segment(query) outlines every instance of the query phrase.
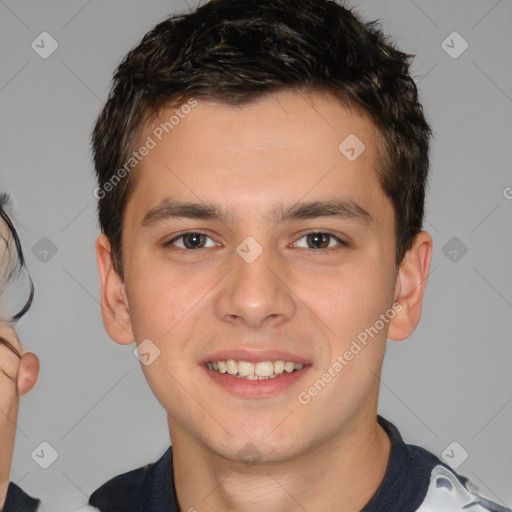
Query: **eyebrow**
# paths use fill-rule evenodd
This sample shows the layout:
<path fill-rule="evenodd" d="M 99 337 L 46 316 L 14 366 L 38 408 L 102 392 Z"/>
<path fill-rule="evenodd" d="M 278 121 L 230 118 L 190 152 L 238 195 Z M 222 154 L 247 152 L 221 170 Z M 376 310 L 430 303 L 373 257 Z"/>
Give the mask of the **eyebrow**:
<path fill-rule="evenodd" d="M 351 220 L 366 224 L 374 223 L 373 217 L 363 208 L 352 201 L 338 198 L 324 201 L 301 202 L 286 206 L 281 203 L 277 204 L 265 218 L 270 222 L 278 223 L 288 221 L 312 219 L 324 217 L 332 217 Z M 161 203 L 148 211 L 144 216 L 140 224 L 140 228 L 148 228 L 170 219 L 178 219 L 185 218 L 207 220 L 218 220 L 228 223 L 236 223 L 237 219 L 230 211 L 215 203 L 197 202 L 184 202 L 176 200 L 164 199 Z"/>

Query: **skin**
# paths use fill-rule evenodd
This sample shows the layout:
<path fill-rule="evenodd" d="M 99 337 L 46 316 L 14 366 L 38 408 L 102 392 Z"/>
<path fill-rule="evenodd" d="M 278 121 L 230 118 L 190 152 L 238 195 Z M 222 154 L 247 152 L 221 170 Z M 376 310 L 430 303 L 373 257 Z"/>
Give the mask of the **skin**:
<path fill-rule="evenodd" d="M 36 355 L 30 352 L 24 352 L 16 332 L 9 322 L 0 321 L 0 338 L 5 340 L 17 351 L 18 355 L 4 343 L 0 339 L 0 445 L 2 449 L 0 455 L 0 509 L 3 508 L 10 479 L 10 472 L 13 454 L 19 406 L 19 398 L 33 388 L 37 380 L 39 369 L 39 361 Z"/>
<path fill-rule="evenodd" d="M 392 204 L 381 188 L 377 174 L 379 134 L 367 117 L 325 94 L 286 91 L 267 96 L 250 105 L 234 107 L 201 100 L 137 166 L 136 185 L 125 212 L 123 234 L 124 282 L 114 269 L 108 239 L 102 234 L 96 241 L 103 320 L 111 339 L 124 345 L 149 339 L 161 353 L 150 365 L 140 365 L 153 392 L 166 411 L 173 445 L 175 485 L 181 511 L 290 511 L 294 510 L 359 511 L 375 493 L 385 474 L 390 450 L 389 439 L 376 420 L 379 380 L 387 339 L 401 340 L 411 335 L 419 320 L 432 251 L 432 238 L 425 231 L 417 235 L 398 270 L 395 265 L 394 214 Z M 284 350 L 308 361 L 307 371 L 294 385 L 273 396 L 254 398 L 236 396 L 212 382 L 202 363 L 215 351 L 241 349 L 254 353 L 272 349 Z M 280 222 L 265 217 L 277 205 L 334 198 L 354 202 L 369 213 L 372 221 L 327 217 Z M 165 199 L 213 202 L 230 209 L 233 219 L 220 220 L 168 218 L 148 227 L 140 227 L 145 214 Z M 349 347 L 358 334 L 374 324 L 397 301 L 402 309 L 306 406 L 298 402 L 298 393 L 307 390 Z M 367 147 L 352 163 L 337 148 L 349 134 L 355 134 Z M 235 250 L 248 235 L 255 239 L 264 252 L 249 264 Z M 182 238 L 165 247 L 164 243 L 191 229 L 204 232 L 201 249 L 184 249 Z M 328 238 L 329 248 L 315 248 L 305 234 L 329 232 L 350 243 L 347 247 Z M 258 457 L 257 463 L 249 464 L 240 459 L 239 451 L 249 446 Z M 142 145 L 159 120 L 142 129 L 139 140 Z M 172 112 L 161 112 L 162 121 Z"/>
<path fill-rule="evenodd" d="M 12 463 L 19 406 L 19 398 L 34 387 L 38 377 L 39 369 L 39 360 L 35 354 L 23 350 L 20 341 L 12 323 L 2 319 L 4 311 L 0 308 L 0 448 L 0 509 L 3 508 L 10 479 L 10 472 Z M 9 264 L 17 255 L 9 251 L 8 247 L 13 247 L 14 242 L 11 234 L 3 220 L 0 224 L 0 283 L 5 282 L 1 277 L 7 275 Z"/>

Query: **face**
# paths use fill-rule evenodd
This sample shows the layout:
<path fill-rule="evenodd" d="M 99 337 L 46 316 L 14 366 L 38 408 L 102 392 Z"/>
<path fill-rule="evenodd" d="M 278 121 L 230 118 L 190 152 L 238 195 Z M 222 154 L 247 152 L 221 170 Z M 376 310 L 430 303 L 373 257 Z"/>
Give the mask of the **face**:
<path fill-rule="evenodd" d="M 137 167 L 137 183 L 126 209 L 123 236 L 124 284 L 110 268 L 107 255 L 98 257 L 105 301 L 112 313 L 103 317 L 111 336 L 120 343 L 141 342 L 147 363 L 141 366 L 152 391 L 167 411 L 172 442 L 185 439 L 217 455 L 236 461 L 253 449 L 252 455 L 267 461 L 289 460 L 333 438 L 376 411 L 378 383 L 388 330 L 395 311 L 391 309 L 401 287 L 395 266 L 394 214 L 392 204 L 381 188 L 377 173 L 377 131 L 366 117 L 326 95 L 288 92 L 271 95 L 249 106 L 235 107 L 199 100 L 160 141 L 158 126 L 169 119 L 173 112 L 165 112 L 139 136 L 141 145 L 151 139 L 156 143 Z"/>
<path fill-rule="evenodd" d="M 39 360 L 35 354 L 23 350 L 14 326 L 13 318 L 30 305 L 31 297 L 27 303 L 27 291 L 33 292 L 32 283 L 29 276 L 24 267 L 20 268 L 21 253 L 18 253 L 17 245 L 19 241 L 15 232 L 14 233 L 4 220 L 4 210 L 0 221 L 0 367 L 0 372 L 11 381 L 8 386 L 2 382 L 2 391 L 0 395 L 0 411 L 10 411 L 10 417 L 5 416 L 9 423 L 0 425 L 0 431 L 3 435 L 2 440 L 2 446 L 6 448 L 6 454 L 10 451 L 12 457 L 12 448 L 14 447 L 15 425 L 18 404 L 15 396 L 23 395 L 32 389 L 37 380 L 39 368 Z M 9 457 L 3 461 L 9 461 Z"/>
<path fill-rule="evenodd" d="M 33 285 L 18 248 L 20 244 L 16 231 L 9 218 L 7 213 L 2 208 L 0 222 L 0 322 L 10 322 L 29 307 L 32 299 L 33 289 Z"/>

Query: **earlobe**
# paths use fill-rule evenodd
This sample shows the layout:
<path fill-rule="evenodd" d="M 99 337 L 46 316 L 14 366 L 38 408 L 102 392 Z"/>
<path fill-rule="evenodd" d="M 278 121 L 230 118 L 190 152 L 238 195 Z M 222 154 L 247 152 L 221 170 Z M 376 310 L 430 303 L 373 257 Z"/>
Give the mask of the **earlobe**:
<path fill-rule="evenodd" d="M 33 389 L 37 381 L 39 373 L 39 359 L 33 352 L 26 352 L 22 355 L 18 372 L 17 384 L 18 390 L 20 395 L 24 395 Z"/>
<path fill-rule="evenodd" d="M 424 294 L 431 262 L 432 250 L 432 239 L 429 233 L 422 231 L 414 239 L 412 246 L 405 255 L 398 272 L 395 290 L 395 301 L 401 304 L 401 308 L 391 321 L 388 333 L 388 338 L 397 341 L 402 340 L 410 336 L 418 324 L 421 314 Z"/>
<path fill-rule="evenodd" d="M 101 308 L 103 321 L 108 334 L 116 342 L 124 345 L 132 343 L 134 340 L 131 324 L 128 301 L 124 283 L 116 271 L 113 266 L 112 256 L 110 242 L 106 236 L 103 234 L 96 239 L 96 254 L 101 286 Z"/>

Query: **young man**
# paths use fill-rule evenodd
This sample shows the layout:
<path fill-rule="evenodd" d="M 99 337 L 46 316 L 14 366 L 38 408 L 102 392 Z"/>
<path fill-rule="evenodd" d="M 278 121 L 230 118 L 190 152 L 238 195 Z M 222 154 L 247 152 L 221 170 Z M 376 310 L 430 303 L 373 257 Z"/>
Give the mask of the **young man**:
<path fill-rule="evenodd" d="M 362 23 L 348 9 L 328 0 L 213 0 L 187 15 L 173 17 L 158 25 L 129 53 L 116 72 L 112 92 L 93 132 L 93 149 L 98 182 L 99 216 L 102 232 L 96 243 L 104 324 L 111 338 L 122 345 L 136 342 L 145 378 L 167 413 L 172 446 L 154 463 L 113 478 L 93 493 L 88 504 L 102 511 L 326 511 L 405 511 L 508 510 L 480 497 L 468 481 L 424 449 L 404 444 L 395 426 L 377 415 L 379 379 L 387 340 L 407 339 L 418 324 L 432 253 L 432 239 L 422 226 L 430 131 L 408 72 L 409 57 L 393 48 L 374 26 Z M 4 511 L 17 510 L 9 492 L 23 497 L 22 491 L 11 483 Z"/>

